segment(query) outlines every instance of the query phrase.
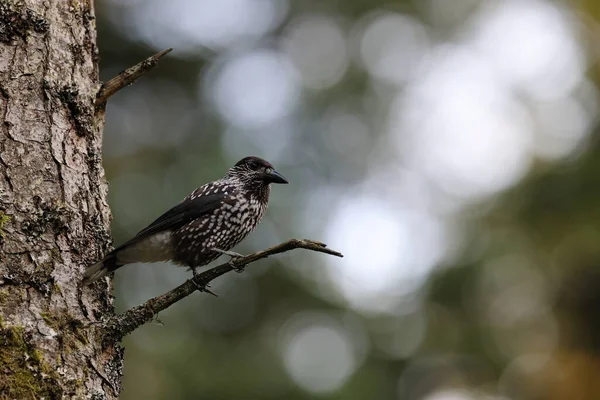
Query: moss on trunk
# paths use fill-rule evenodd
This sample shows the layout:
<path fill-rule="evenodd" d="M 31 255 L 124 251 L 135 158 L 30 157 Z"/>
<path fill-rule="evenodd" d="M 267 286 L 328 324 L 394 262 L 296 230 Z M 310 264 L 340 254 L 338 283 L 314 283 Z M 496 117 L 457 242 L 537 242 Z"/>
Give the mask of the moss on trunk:
<path fill-rule="evenodd" d="M 61 387 L 58 383 L 59 379 L 58 373 L 50 367 L 43 358 L 42 352 L 33 345 L 29 334 L 22 326 L 5 326 L 0 320 L 0 399 L 34 399 L 45 398 L 50 399 L 61 398 L 63 394 Z"/>

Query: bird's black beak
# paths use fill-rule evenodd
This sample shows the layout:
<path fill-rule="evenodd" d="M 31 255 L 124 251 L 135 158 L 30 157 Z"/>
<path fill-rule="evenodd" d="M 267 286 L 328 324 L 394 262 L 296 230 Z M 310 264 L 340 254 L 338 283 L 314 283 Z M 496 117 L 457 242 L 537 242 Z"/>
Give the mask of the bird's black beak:
<path fill-rule="evenodd" d="M 287 179 L 282 175 L 278 172 L 274 170 L 273 170 L 265 176 L 266 180 L 271 183 L 283 184 L 287 184 L 289 183 Z"/>

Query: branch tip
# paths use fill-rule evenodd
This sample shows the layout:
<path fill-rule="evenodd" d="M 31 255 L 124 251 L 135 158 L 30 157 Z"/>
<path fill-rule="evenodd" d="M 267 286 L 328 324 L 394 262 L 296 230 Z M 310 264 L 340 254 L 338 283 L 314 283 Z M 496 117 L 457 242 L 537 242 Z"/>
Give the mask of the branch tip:
<path fill-rule="evenodd" d="M 146 59 L 122 72 L 102 85 L 96 97 L 96 107 L 102 106 L 110 97 L 125 87 L 131 84 L 145 73 L 157 65 L 158 61 L 164 56 L 172 51 L 174 48 L 168 48 L 157 53 L 147 58 Z"/>

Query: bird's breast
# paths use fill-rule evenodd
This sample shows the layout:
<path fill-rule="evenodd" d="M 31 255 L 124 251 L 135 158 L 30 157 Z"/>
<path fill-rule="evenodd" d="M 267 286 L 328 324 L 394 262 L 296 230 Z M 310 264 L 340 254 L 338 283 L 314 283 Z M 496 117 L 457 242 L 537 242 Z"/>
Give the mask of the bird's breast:
<path fill-rule="evenodd" d="M 204 265 L 217 258 L 220 254 L 215 252 L 211 249 L 229 250 L 243 240 L 259 223 L 266 210 L 260 201 L 240 195 L 229 197 L 218 209 L 185 225 L 176 232 L 174 236 L 176 252 L 175 257 L 184 264 L 197 266 Z"/>

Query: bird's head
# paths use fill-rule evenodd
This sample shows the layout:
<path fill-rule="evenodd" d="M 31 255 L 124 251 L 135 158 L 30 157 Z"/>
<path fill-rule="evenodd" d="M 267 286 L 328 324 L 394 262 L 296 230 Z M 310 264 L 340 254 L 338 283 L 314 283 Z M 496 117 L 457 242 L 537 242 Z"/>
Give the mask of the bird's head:
<path fill-rule="evenodd" d="M 247 184 L 260 185 L 268 186 L 271 183 L 283 184 L 287 184 L 288 182 L 286 178 L 274 169 L 273 165 L 267 161 L 258 157 L 250 156 L 244 158 L 236 163 L 227 173 L 227 177 L 231 178 L 235 178 Z"/>

